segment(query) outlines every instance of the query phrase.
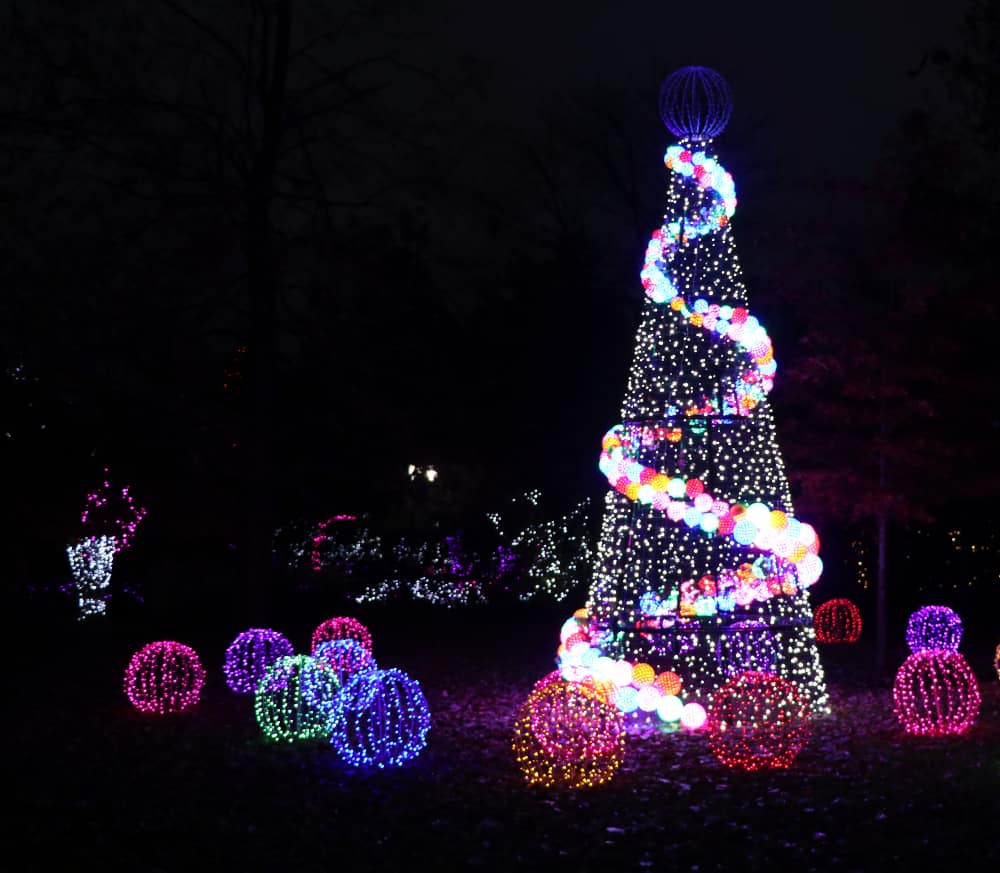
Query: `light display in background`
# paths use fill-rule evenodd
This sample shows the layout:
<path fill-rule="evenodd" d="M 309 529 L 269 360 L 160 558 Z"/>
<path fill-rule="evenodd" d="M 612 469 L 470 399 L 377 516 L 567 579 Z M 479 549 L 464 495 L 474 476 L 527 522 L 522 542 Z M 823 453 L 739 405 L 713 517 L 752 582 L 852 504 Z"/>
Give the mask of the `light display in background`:
<path fill-rule="evenodd" d="M 858 607 L 847 598 L 836 598 L 824 602 L 817 607 L 814 613 L 814 627 L 817 641 L 826 644 L 844 644 L 855 643 L 860 637 L 862 630 L 862 619 Z"/>
<path fill-rule="evenodd" d="M 138 505 L 129 492 L 129 487 L 113 488 L 106 477 L 101 486 L 87 493 L 85 506 L 80 517 L 85 530 L 93 530 L 95 534 L 114 537 L 117 551 L 123 551 L 129 547 L 139 524 L 147 514 L 146 508 Z M 104 475 L 108 476 L 108 469 L 104 467 Z"/>
<path fill-rule="evenodd" d="M 378 666 L 369 650 L 356 639 L 346 638 L 344 639 L 324 640 L 318 643 L 314 653 L 314 657 L 326 663 L 334 672 L 341 687 L 346 686 L 348 680 L 358 673 L 378 669 Z"/>
<path fill-rule="evenodd" d="M 999 680 L 1000 678 L 1000 644 L 998 644 L 995 652 L 993 665 Z"/>
<path fill-rule="evenodd" d="M 327 739 L 330 732 L 330 721 L 338 708 L 340 687 L 335 674 L 325 663 L 303 654 L 281 657 L 267 671 L 256 689 L 254 703 L 256 720 L 266 738 L 273 742 L 290 742 Z"/>
<path fill-rule="evenodd" d="M 430 713 L 426 698 L 418 682 L 401 670 L 393 668 L 384 670 L 366 670 L 355 675 L 343 688 L 331 721 L 330 741 L 344 761 L 354 766 L 374 766 L 380 768 L 398 766 L 418 755 L 426 745 L 426 737 L 431 725 Z"/>
<path fill-rule="evenodd" d="M 327 619 L 318 625 L 311 636 L 311 653 L 315 655 L 317 647 L 321 642 L 345 639 L 353 639 L 363 646 L 370 653 L 372 649 L 372 639 L 369 630 L 353 617 L 339 616 Z"/>
<path fill-rule="evenodd" d="M 906 642 L 913 654 L 924 650 L 942 649 L 957 652 L 962 638 L 963 628 L 960 617 L 949 606 L 929 605 L 916 610 L 909 618 L 906 629 Z"/>
<path fill-rule="evenodd" d="M 688 67 L 671 74 L 661 92 L 661 117 L 680 140 L 665 150 L 669 187 L 663 220 L 648 242 L 640 277 L 646 295 L 618 423 L 603 437 L 598 466 L 609 483 L 588 604 L 593 628 L 605 656 L 681 675 L 687 695 L 705 701 L 739 671 L 764 668 L 795 684 L 809 700 L 812 713 L 828 712 L 828 697 L 814 630 L 808 590 L 821 578 L 820 539 L 811 525 L 795 516 L 769 399 L 778 365 L 767 329 L 751 311 L 731 228 L 737 204 L 734 181 L 713 152 L 712 138 L 725 127 L 731 109 L 725 79 L 704 67 Z"/>
<path fill-rule="evenodd" d="M 233 691 L 240 694 L 250 694 L 255 692 L 267 671 L 279 658 L 294 655 L 293 646 L 283 635 L 273 629 L 251 628 L 239 634 L 226 650 L 223 669 L 228 687 Z"/>
<path fill-rule="evenodd" d="M 95 536 L 85 538 L 67 547 L 67 554 L 78 598 L 79 620 L 106 614 L 106 602 L 110 595 L 110 584 L 115 553 L 118 549 L 115 538 L 110 536 Z"/>
<path fill-rule="evenodd" d="M 563 680 L 549 682 L 533 690 L 520 709 L 515 722 L 512 747 L 516 762 L 528 784 L 546 787 L 589 787 L 608 782 L 620 768 L 624 755 L 624 715 L 595 688 L 580 682 Z"/>
<path fill-rule="evenodd" d="M 981 700 L 976 678 L 964 657 L 959 652 L 942 649 L 925 649 L 911 654 L 899 668 L 893 686 L 894 711 L 906 733 L 924 736 L 939 736 L 961 734 L 973 724 L 978 714 Z"/>
<path fill-rule="evenodd" d="M 708 710 L 707 732 L 711 751 L 721 763 L 729 767 L 752 771 L 766 769 L 783 769 L 790 766 L 811 734 L 810 708 L 807 698 L 793 683 L 774 674 L 751 671 L 732 677 L 712 697 Z"/>
<path fill-rule="evenodd" d="M 182 712 L 191 708 L 198 702 L 205 678 L 205 671 L 195 650 L 188 646 L 174 641 L 159 641 L 149 643 L 134 653 L 125 671 L 124 692 L 134 707 L 143 712 L 161 714 Z"/>

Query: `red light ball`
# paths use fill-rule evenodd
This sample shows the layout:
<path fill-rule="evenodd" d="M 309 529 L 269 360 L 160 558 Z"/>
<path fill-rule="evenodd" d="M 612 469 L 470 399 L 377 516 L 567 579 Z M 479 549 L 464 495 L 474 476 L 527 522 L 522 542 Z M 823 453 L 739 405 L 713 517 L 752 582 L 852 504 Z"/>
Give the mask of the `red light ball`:
<path fill-rule="evenodd" d="M 147 644 L 133 655 L 125 671 L 124 690 L 131 703 L 140 711 L 161 714 L 181 712 L 191 708 L 198 702 L 205 677 L 205 671 L 196 652 L 191 648 L 175 641 L 159 641 Z"/>
<path fill-rule="evenodd" d="M 365 626 L 352 617 L 340 617 L 329 618 L 317 626 L 312 635 L 310 653 L 315 656 L 317 647 L 321 642 L 333 640 L 352 639 L 358 641 L 370 654 L 372 650 L 372 643 L 371 634 Z"/>
<path fill-rule="evenodd" d="M 820 604 L 815 610 L 813 620 L 817 641 L 823 643 L 837 644 L 854 643 L 859 639 L 862 629 L 862 621 L 859 609 L 853 602 L 845 598 L 835 598 Z"/>
<path fill-rule="evenodd" d="M 707 729 L 710 749 L 719 761 L 729 767 L 747 770 L 784 769 L 790 766 L 811 734 L 811 711 L 808 699 L 795 683 L 771 673 L 750 671 L 731 678 L 713 696 L 709 704 Z"/>

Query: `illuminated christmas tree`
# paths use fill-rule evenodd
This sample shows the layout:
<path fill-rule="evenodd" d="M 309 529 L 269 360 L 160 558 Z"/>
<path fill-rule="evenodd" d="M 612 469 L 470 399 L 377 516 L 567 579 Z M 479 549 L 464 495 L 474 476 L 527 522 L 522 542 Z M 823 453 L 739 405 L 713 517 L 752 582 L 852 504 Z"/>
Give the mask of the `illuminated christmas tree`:
<path fill-rule="evenodd" d="M 733 179 L 716 158 L 712 141 L 726 126 L 731 110 L 729 86 L 718 73 L 703 67 L 686 67 L 667 77 L 660 92 L 660 112 L 665 124 L 679 140 L 666 151 L 669 187 L 663 225 L 652 233 L 640 278 L 646 295 L 621 412 L 623 420 L 604 435 L 599 467 L 610 481 L 588 607 L 602 648 L 609 656 L 646 662 L 681 674 L 689 694 L 708 696 L 731 677 L 748 670 L 770 672 L 795 682 L 805 693 L 814 712 L 826 710 L 827 696 L 807 590 L 820 577 L 819 541 L 813 528 L 795 517 L 768 397 L 776 369 L 771 340 L 750 309 L 730 225 L 736 204 Z"/>

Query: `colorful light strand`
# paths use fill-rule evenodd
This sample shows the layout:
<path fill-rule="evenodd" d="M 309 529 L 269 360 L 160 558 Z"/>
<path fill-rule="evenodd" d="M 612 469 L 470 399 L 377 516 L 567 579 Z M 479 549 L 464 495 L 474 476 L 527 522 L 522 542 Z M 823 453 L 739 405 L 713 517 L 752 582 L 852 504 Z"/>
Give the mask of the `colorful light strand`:
<path fill-rule="evenodd" d="M 911 654 L 898 669 L 893 686 L 894 711 L 906 733 L 921 736 L 944 736 L 964 733 L 974 722 L 978 714 L 981 700 L 976 678 L 964 657 L 956 651 L 940 649 L 924 649 Z"/>
<path fill-rule="evenodd" d="M 352 766 L 374 766 L 381 769 L 400 765 L 418 755 L 426 745 L 426 738 L 431 725 L 430 713 L 426 698 L 418 682 L 401 670 L 394 668 L 385 670 L 367 670 L 355 675 L 342 690 L 339 703 L 331 722 L 330 741 L 343 759 Z"/>
<path fill-rule="evenodd" d="M 295 654 L 293 646 L 283 635 L 273 629 L 251 628 L 239 634 L 226 650 L 223 666 L 223 670 L 228 687 L 233 691 L 240 694 L 250 694 L 256 691 L 268 669 L 281 658 Z"/>
<path fill-rule="evenodd" d="M 156 641 L 146 645 L 133 654 L 125 670 L 124 689 L 126 695 L 134 707 L 142 712 L 162 714 L 183 712 L 190 709 L 198 702 L 205 678 L 205 671 L 195 650 L 188 646 L 174 641 Z"/>
<path fill-rule="evenodd" d="M 710 749 L 719 761 L 729 767 L 752 771 L 768 769 L 784 769 L 790 766 L 811 734 L 810 707 L 806 697 L 794 683 L 770 673 L 751 671 L 732 677 L 713 695 L 708 708 L 707 730 Z"/>
<path fill-rule="evenodd" d="M 860 610 L 853 602 L 845 598 L 834 598 L 821 604 L 814 610 L 814 626 L 818 642 L 830 644 L 848 644 L 857 642 L 862 632 L 862 620 Z"/>

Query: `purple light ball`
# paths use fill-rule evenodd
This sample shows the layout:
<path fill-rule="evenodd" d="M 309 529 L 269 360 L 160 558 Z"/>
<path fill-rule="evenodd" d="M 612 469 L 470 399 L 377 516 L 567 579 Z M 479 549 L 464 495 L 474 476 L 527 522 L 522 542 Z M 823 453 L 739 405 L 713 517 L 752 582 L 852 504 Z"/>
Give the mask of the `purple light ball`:
<path fill-rule="evenodd" d="M 223 668 L 227 684 L 232 691 L 242 694 L 254 693 L 268 669 L 282 657 L 294 655 L 294 651 L 290 642 L 280 633 L 271 629 L 251 628 L 239 634 L 230 645 L 226 652 Z"/>
<path fill-rule="evenodd" d="M 921 607 L 910 616 L 906 630 L 906 641 L 912 653 L 929 650 L 944 650 L 957 653 L 963 632 L 961 618 L 950 608 L 945 606 L 932 605 Z"/>

